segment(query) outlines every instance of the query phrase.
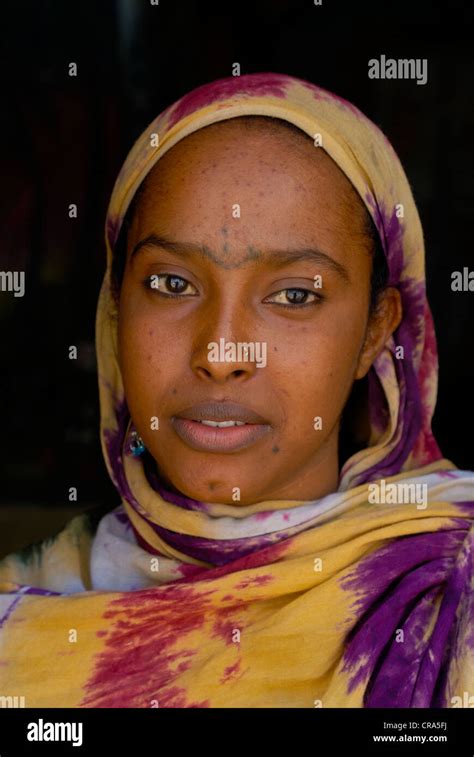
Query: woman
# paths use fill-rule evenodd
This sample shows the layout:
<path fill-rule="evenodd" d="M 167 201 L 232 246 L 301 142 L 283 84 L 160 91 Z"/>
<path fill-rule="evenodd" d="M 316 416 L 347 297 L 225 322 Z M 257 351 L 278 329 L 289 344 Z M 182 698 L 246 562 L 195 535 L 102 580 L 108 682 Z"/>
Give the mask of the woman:
<path fill-rule="evenodd" d="M 111 513 L 78 516 L 57 537 L 0 562 L 1 694 L 23 693 L 28 707 L 464 707 L 474 693 L 471 567 L 474 476 L 443 458 L 431 431 L 437 380 L 436 343 L 425 291 L 423 237 L 417 212 L 404 171 L 384 135 L 354 106 L 307 82 L 279 74 L 256 74 L 220 80 L 189 93 L 159 116 L 136 142 L 118 177 L 107 214 L 107 268 L 96 312 L 102 451 L 122 503 Z"/>

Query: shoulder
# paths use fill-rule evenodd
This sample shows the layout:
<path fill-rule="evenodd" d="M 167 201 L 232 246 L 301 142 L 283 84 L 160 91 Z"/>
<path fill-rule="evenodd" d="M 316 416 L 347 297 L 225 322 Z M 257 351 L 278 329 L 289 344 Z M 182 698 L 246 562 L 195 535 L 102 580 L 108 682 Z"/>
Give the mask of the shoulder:
<path fill-rule="evenodd" d="M 1 585 L 14 584 L 21 586 L 33 586 L 40 589 L 72 593 L 87 590 L 90 585 L 90 555 L 92 546 L 100 521 L 111 510 L 110 506 L 99 505 L 75 516 L 58 532 L 40 541 L 32 543 L 0 560 L 0 591 L 6 591 Z"/>

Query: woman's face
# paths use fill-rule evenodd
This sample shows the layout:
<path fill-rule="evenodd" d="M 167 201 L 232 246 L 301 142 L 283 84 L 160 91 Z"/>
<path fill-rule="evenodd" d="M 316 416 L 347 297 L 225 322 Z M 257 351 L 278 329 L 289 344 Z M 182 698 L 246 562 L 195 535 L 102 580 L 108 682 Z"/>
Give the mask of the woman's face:
<path fill-rule="evenodd" d="M 131 226 L 119 311 L 119 358 L 128 406 L 136 427 L 166 483 L 186 495 L 202 501 L 245 505 L 272 499 L 316 499 L 338 488 L 338 436 L 340 417 L 354 380 L 363 376 L 400 318 L 400 300 L 395 289 L 386 290 L 378 316 L 368 319 L 371 267 L 369 244 L 364 232 L 364 207 L 350 183 L 324 151 L 307 138 L 286 131 L 243 127 L 232 119 L 195 132 L 168 151 L 150 173 Z M 233 420 L 245 425 L 216 427 L 213 423 Z"/>

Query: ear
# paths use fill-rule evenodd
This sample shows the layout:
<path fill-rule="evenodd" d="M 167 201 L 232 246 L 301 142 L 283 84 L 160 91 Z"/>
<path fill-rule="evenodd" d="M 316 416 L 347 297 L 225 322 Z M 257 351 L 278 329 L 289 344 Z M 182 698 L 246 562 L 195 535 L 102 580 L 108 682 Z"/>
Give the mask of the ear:
<path fill-rule="evenodd" d="M 402 309 L 400 293 L 395 287 L 389 287 L 381 292 L 375 309 L 369 318 L 364 342 L 359 357 L 356 372 L 354 378 L 359 379 L 365 376 L 376 358 L 389 338 L 401 322 L 402 316 Z"/>

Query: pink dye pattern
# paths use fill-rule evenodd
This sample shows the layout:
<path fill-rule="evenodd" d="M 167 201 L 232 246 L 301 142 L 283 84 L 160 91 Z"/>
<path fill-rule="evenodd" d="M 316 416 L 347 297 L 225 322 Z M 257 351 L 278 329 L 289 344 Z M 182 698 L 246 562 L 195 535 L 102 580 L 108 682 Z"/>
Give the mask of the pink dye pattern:
<path fill-rule="evenodd" d="M 425 312 L 424 316 L 425 334 L 423 353 L 418 374 L 418 380 L 422 405 L 422 425 L 425 431 L 418 436 L 413 449 L 413 455 L 420 465 L 427 464 L 443 457 L 441 451 L 431 431 L 431 418 L 433 410 L 428 400 L 430 385 L 437 370 L 438 357 L 435 333 L 430 309 L 425 300 Z"/>
<path fill-rule="evenodd" d="M 225 564 L 225 565 L 213 568 L 203 568 L 199 574 L 190 576 L 173 582 L 173 586 L 181 585 L 185 582 L 189 584 L 205 580 L 213 580 L 227 575 L 236 573 L 258 567 L 267 567 L 278 560 L 289 548 L 292 541 L 292 537 L 268 546 Z M 264 578 L 272 579 L 271 575 Z"/>
<path fill-rule="evenodd" d="M 196 653 L 196 648 L 174 650 L 174 642 L 190 633 L 203 628 L 206 614 L 212 609 L 212 589 L 199 591 L 193 586 L 174 585 L 127 593 L 112 601 L 104 615 L 109 624 L 109 635 L 104 644 L 104 650 L 95 657 L 95 668 L 84 688 L 85 694 L 80 707 L 149 707 L 151 700 L 158 699 L 160 707 L 208 707 L 209 701 L 188 702 L 185 689 L 173 685 L 177 674 L 189 668 Z M 125 613 L 127 620 L 120 618 Z"/>
<path fill-rule="evenodd" d="M 207 570 L 205 567 L 195 565 L 186 563 L 182 563 L 177 567 L 177 571 L 185 578 L 195 576 Z"/>
<path fill-rule="evenodd" d="M 213 638 L 219 638 L 223 640 L 227 646 L 235 644 L 232 637 L 233 633 L 236 629 L 242 630 L 242 621 L 235 619 L 236 607 L 225 607 L 217 610 L 216 613 L 216 619 L 213 625 L 211 633 Z M 240 603 L 239 607 L 247 606 L 245 605 L 249 603 Z"/>
<path fill-rule="evenodd" d="M 230 98 L 236 95 L 285 97 L 285 87 L 292 82 L 292 78 L 284 74 L 266 73 L 258 73 L 235 77 L 226 77 L 198 87 L 181 98 L 176 103 L 170 107 L 167 126 L 168 129 L 185 117 L 197 110 L 220 100 Z"/>
<path fill-rule="evenodd" d="M 243 675 L 243 671 L 241 669 L 241 658 L 233 664 L 225 668 L 224 673 L 220 680 L 220 683 L 225 683 L 231 680 L 235 680 L 239 678 Z M 240 675 L 236 674 L 240 673 Z"/>
<path fill-rule="evenodd" d="M 248 588 L 250 586 L 263 586 L 269 583 L 273 580 L 274 576 L 266 575 L 257 576 L 245 578 L 235 585 L 235 588 L 238 589 Z"/>
<path fill-rule="evenodd" d="M 263 521 L 267 519 L 272 515 L 273 515 L 273 511 L 269 510 L 271 511 L 264 511 L 257 513 L 253 516 L 256 521 Z"/>
<path fill-rule="evenodd" d="M 337 95 L 330 91 L 306 81 L 304 81 L 305 85 L 310 89 L 317 100 L 321 99 L 325 101 L 334 102 L 348 110 L 360 120 L 364 120 L 373 127 L 375 127 L 360 110 L 352 103 Z"/>

